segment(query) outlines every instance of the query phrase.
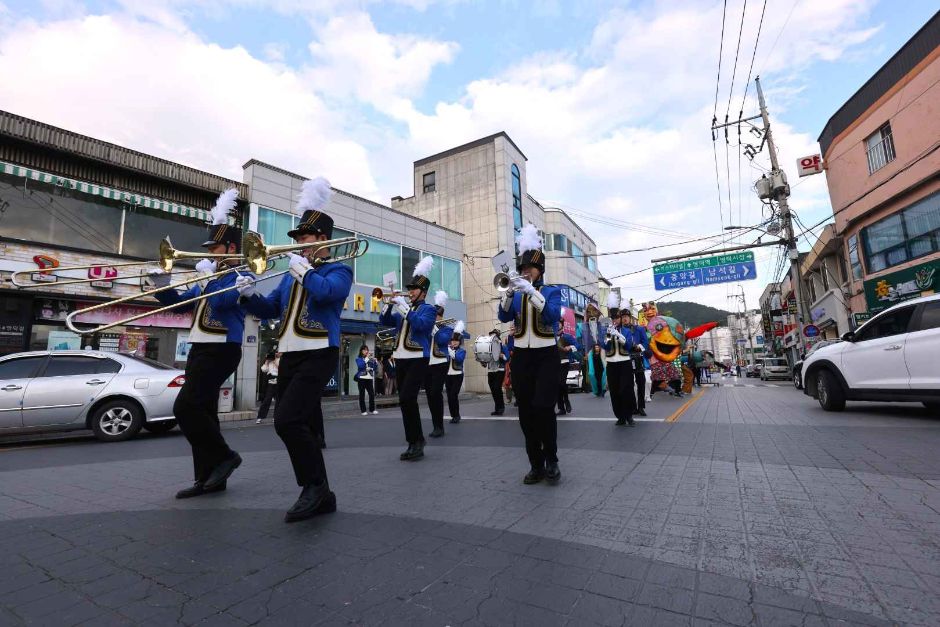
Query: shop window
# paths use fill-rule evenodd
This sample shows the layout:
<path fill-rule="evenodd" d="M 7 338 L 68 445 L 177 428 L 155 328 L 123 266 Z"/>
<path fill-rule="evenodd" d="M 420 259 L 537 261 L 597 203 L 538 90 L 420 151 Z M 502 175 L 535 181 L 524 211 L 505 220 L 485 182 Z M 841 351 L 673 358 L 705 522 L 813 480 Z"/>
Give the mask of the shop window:
<path fill-rule="evenodd" d="M 517 234 L 520 231 L 523 225 L 522 201 L 521 186 L 521 180 L 520 171 L 514 163 L 511 167 L 512 187 L 512 198 L 514 229 Z"/>
<path fill-rule="evenodd" d="M 134 208 L 128 209 L 126 213 L 122 252 L 126 255 L 149 259 L 157 259 L 160 239 L 168 235 L 175 249 L 185 251 L 197 252 L 204 250 L 201 245 L 206 239 L 206 224 L 198 222 L 185 222 L 172 218 L 170 214 L 157 210 Z"/>
<path fill-rule="evenodd" d="M 423 192 L 426 193 L 434 192 L 436 189 L 436 173 L 434 171 L 423 174 L 423 179 Z"/>
<path fill-rule="evenodd" d="M 356 260 L 356 282 L 362 284 L 386 287 L 383 284 L 383 275 L 394 270 L 398 277 L 398 283 L 401 284 L 401 277 L 399 272 L 401 249 L 398 245 L 370 238 L 365 238 L 370 243 L 366 254 Z"/>
<path fill-rule="evenodd" d="M 421 255 L 420 251 L 406 247 L 401 247 L 401 277 L 404 277 L 405 281 L 406 282 L 411 279 L 415 267 L 421 259 Z M 403 285 L 400 285 L 400 289 L 403 289 Z"/>
<path fill-rule="evenodd" d="M 940 193 L 936 193 L 910 206 L 867 227 L 862 232 L 866 262 L 869 272 L 876 272 L 932 253 L 940 250 Z M 850 261 L 852 243 L 850 238 Z"/>
<path fill-rule="evenodd" d="M 880 169 L 895 159 L 896 155 L 890 123 L 885 123 L 873 134 L 865 140 L 869 171 L 871 174 Z"/>
<path fill-rule="evenodd" d="M 442 289 L 442 257 L 435 255 L 430 255 L 434 261 L 433 266 L 429 274 L 430 283 L 430 287 L 428 291 L 428 302 L 433 304 L 433 298 L 437 291 Z M 428 254 L 426 253 L 422 253 L 422 257 Z"/>
<path fill-rule="evenodd" d="M 353 237 L 356 233 L 342 229 L 334 227 L 331 239 L 338 239 L 342 238 Z M 347 254 L 353 250 L 352 246 L 346 246 L 333 249 L 337 256 L 338 255 Z M 350 259 L 342 262 L 355 272 L 355 259 Z"/>
<path fill-rule="evenodd" d="M 853 279 L 860 280 L 863 278 L 863 269 L 861 263 L 858 247 L 858 236 L 854 234 L 848 238 L 848 255 Z"/>
<path fill-rule="evenodd" d="M 443 289 L 447 292 L 450 299 L 455 300 L 462 300 L 462 281 L 461 262 L 450 259 L 443 259 Z"/>
<path fill-rule="evenodd" d="M 16 379 L 21 379 L 32 378 L 46 358 L 43 356 L 25 357 L 12 359 L 0 362 L 0 380 L 6 381 Z"/>

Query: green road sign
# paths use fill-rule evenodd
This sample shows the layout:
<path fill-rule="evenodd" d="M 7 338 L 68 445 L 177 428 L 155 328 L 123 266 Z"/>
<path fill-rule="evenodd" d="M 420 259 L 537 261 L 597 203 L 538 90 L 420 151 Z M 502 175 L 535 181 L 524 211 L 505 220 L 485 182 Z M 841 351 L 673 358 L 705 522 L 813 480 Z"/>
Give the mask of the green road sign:
<path fill-rule="evenodd" d="M 701 268 L 719 266 L 729 264 L 752 262 L 754 261 L 754 253 L 751 251 L 741 251 L 743 252 L 731 253 L 707 257 L 664 263 L 653 267 L 654 274 L 660 274 L 678 272 Z"/>

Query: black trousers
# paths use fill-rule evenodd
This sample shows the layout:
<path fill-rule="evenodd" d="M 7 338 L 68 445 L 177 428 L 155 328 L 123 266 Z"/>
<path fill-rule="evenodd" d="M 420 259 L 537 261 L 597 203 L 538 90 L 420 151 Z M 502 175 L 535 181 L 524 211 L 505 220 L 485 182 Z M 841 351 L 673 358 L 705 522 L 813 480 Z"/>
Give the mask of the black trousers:
<path fill-rule="evenodd" d="M 557 407 L 559 411 L 568 411 L 568 407 L 570 407 L 570 403 L 568 395 L 567 378 L 569 370 L 569 361 L 564 361 L 559 364 Z"/>
<path fill-rule="evenodd" d="M 445 380 L 449 366 L 448 362 L 426 366 L 424 386 L 432 420 L 432 424 L 435 429 L 439 428 L 443 429 L 444 403 L 444 390 Z"/>
<path fill-rule="evenodd" d="M 502 385 L 505 375 L 505 370 L 499 370 L 497 371 L 491 371 L 487 373 L 488 384 L 495 404 L 495 411 L 502 413 L 505 409 Z"/>
<path fill-rule="evenodd" d="M 185 381 L 175 401 L 173 411 L 179 425 L 192 449 L 195 481 L 205 481 L 214 468 L 232 454 L 220 430 L 218 414 L 218 399 L 220 387 L 237 368 L 241 355 L 240 344 L 226 342 L 222 343 L 196 343 L 192 346 L 185 369 Z"/>
<path fill-rule="evenodd" d="M 619 420 L 632 421 L 632 416 L 637 406 L 633 388 L 635 379 L 632 360 L 607 362 L 607 379 L 612 407 L 615 417 Z"/>
<path fill-rule="evenodd" d="M 634 362 L 634 380 L 636 385 L 635 394 L 636 403 L 635 407 L 638 409 L 645 409 L 646 403 L 645 399 L 646 393 L 646 379 L 645 370 L 641 362 L 639 365 L 635 360 Z"/>
<path fill-rule="evenodd" d="M 336 370 L 338 355 L 337 346 L 315 350 L 284 352 L 281 358 L 278 377 L 278 402 L 275 408 L 275 429 L 287 448 L 298 486 L 317 485 L 327 480 L 326 468 L 317 436 L 323 435 L 323 418 L 321 400 L 324 389 Z"/>
<path fill-rule="evenodd" d="M 455 375 L 446 375 L 446 387 L 449 411 L 451 418 L 460 418 L 459 393 L 462 386 L 464 376 L 462 373 Z"/>
<path fill-rule="evenodd" d="M 368 393 L 369 402 L 368 409 L 369 413 L 375 411 L 375 398 L 374 379 L 360 379 L 357 381 L 359 392 L 359 406 L 361 412 L 366 412 L 365 394 Z"/>
<path fill-rule="evenodd" d="M 420 412 L 418 402 L 418 395 L 425 378 L 428 365 L 428 358 L 404 358 L 396 361 L 396 377 L 399 399 L 406 439 L 409 444 L 413 444 L 424 441 L 423 431 L 420 418 Z"/>
<path fill-rule="evenodd" d="M 266 419 L 272 402 L 276 397 L 277 383 L 266 382 L 264 395 L 258 411 L 257 418 L 262 420 Z"/>
<path fill-rule="evenodd" d="M 531 466 L 536 469 L 542 469 L 546 462 L 557 462 L 557 421 L 554 409 L 557 395 L 558 365 L 557 349 L 554 345 L 542 348 L 516 348 L 513 355 L 512 368 L 512 386 L 517 399 L 520 425 L 524 435 L 526 450 Z"/>

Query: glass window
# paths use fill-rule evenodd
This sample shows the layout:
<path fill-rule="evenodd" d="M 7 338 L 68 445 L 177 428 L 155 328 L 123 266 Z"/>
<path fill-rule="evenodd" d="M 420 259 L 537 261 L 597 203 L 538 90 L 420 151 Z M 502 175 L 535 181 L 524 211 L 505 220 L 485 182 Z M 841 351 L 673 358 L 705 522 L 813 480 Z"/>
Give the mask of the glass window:
<path fill-rule="evenodd" d="M 23 357 L 0 362 L 0 381 L 16 379 L 30 378 L 34 376 L 38 368 L 46 358 L 45 356 L 38 356 L 34 357 Z"/>
<path fill-rule="evenodd" d="M 455 300 L 462 300 L 462 281 L 461 262 L 454 260 L 445 258 L 443 261 L 443 289 L 447 292 L 450 299 Z"/>
<path fill-rule="evenodd" d="M 921 331 L 940 328 L 940 301 L 936 300 L 925 303 L 918 328 Z"/>
<path fill-rule="evenodd" d="M 421 255 L 420 251 L 406 247 L 401 247 L 401 274 L 407 281 L 413 276 L 414 269 L 421 259 Z"/>
<path fill-rule="evenodd" d="M 271 245 L 287 244 L 292 242 L 291 238 L 286 234 L 297 224 L 297 218 L 291 214 L 277 211 L 263 207 L 259 207 L 258 216 L 258 231 L 262 236 L 266 244 Z"/>
<path fill-rule="evenodd" d="M 895 150 L 891 128 L 889 123 L 886 123 L 881 127 L 877 131 L 866 139 L 866 148 L 868 160 L 868 165 L 870 174 L 880 169 L 895 159 Z"/>
<path fill-rule="evenodd" d="M 559 234 L 553 234 L 553 250 L 565 253 L 567 254 L 569 251 L 568 246 L 568 242 L 566 236 Z"/>
<path fill-rule="evenodd" d="M 899 212 L 883 219 L 862 230 L 862 237 L 865 247 L 867 265 L 870 272 L 881 270 L 940 250 L 940 193 L 936 193 Z"/>
<path fill-rule="evenodd" d="M 521 183 L 520 171 L 514 163 L 511 167 L 513 206 L 513 212 L 514 228 L 517 233 L 522 228 L 523 224 L 522 204 Z"/>
<path fill-rule="evenodd" d="M 99 359 L 89 357 L 75 356 L 52 356 L 42 376 L 45 377 L 51 377 L 81 375 L 95 374 L 99 372 Z"/>
<path fill-rule="evenodd" d="M 436 189 L 436 176 L 434 171 L 423 174 L 423 192 L 425 193 L 434 192 Z"/>
<path fill-rule="evenodd" d="M 571 242 L 571 254 L 575 261 L 579 263 L 583 263 L 583 253 L 579 246 Z"/>
<path fill-rule="evenodd" d="M 395 271 L 399 282 L 395 289 L 400 289 L 401 278 L 400 273 L 400 255 L 401 251 L 400 246 L 383 241 L 365 237 L 369 243 L 368 251 L 363 256 L 356 260 L 356 281 L 361 284 L 380 286 L 384 287 L 382 280 L 383 274 Z"/>
<path fill-rule="evenodd" d="M 204 250 L 201 245 L 207 238 L 207 227 L 205 223 L 197 222 L 182 222 L 163 211 L 131 207 L 126 212 L 123 246 L 123 254 L 150 259 L 157 259 L 159 242 L 165 236 L 169 236 L 174 248 L 184 251 L 199 251 Z"/>
<path fill-rule="evenodd" d="M 334 226 L 331 238 L 336 239 L 349 237 L 353 237 L 356 233 L 335 227 Z M 347 254 L 352 251 L 352 246 L 342 246 L 344 247 L 334 249 L 337 255 Z M 350 259 L 342 262 L 355 272 L 355 259 Z"/>
<path fill-rule="evenodd" d="M 589 270 L 593 273 L 597 271 L 596 259 L 593 257 L 587 257 L 587 266 Z"/>
<path fill-rule="evenodd" d="M 881 338 L 894 336 L 908 332 L 909 323 L 915 308 L 914 306 L 908 306 L 877 317 L 865 325 L 857 335 L 855 341 L 858 342 Z"/>
<path fill-rule="evenodd" d="M 848 254 L 852 273 L 852 277 L 856 280 L 861 280 L 863 277 L 863 270 L 858 249 L 858 238 L 857 234 L 854 234 L 848 238 Z"/>
<path fill-rule="evenodd" d="M 428 291 L 429 297 L 429 301 L 433 303 L 434 294 L 439 290 L 443 289 L 442 284 L 442 258 L 435 255 L 430 255 L 433 260 L 433 266 L 430 272 L 430 287 Z M 429 254 L 427 253 L 422 253 L 422 256 Z"/>

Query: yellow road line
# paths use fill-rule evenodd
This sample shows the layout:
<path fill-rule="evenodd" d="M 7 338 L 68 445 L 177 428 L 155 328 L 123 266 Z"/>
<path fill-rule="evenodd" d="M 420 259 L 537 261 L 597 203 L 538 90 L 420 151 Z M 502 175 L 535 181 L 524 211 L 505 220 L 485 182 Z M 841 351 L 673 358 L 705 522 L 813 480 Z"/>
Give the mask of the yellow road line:
<path fill-rule="evenodd" d="M 665 422 L 670 423 L 677 421 L 684 412 L 705 392 L 705 388 L 701 388 L 699 392 L 688 400 L 671 415 L 665 419 Z"/>

